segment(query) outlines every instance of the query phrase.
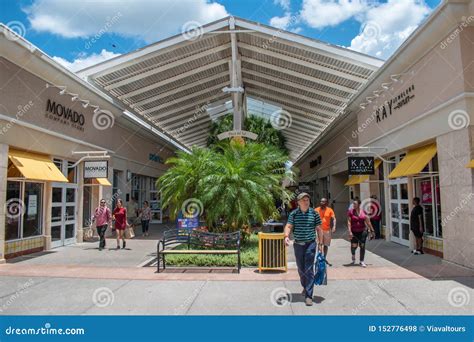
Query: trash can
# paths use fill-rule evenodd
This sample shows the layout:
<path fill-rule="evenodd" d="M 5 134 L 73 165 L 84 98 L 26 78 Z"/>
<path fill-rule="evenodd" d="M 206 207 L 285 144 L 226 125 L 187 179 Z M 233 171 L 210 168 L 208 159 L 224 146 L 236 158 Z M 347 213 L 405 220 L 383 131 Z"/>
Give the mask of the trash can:
<path fill-rule="evenodd" d="M 259 238 L 259 272 L 266 270 L 274 270 L 287 271 L 287 251 L 286 246 L 284 241 L 285 237 L 283 233 L 267 233 L 259 232 L 258 236 Z"/>

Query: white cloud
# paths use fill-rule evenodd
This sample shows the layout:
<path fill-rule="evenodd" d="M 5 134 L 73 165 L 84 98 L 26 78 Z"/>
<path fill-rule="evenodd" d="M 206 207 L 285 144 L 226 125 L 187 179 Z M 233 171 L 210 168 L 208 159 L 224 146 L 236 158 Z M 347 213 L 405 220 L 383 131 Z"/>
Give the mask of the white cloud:
<path fill-rule="evenodd" d="M 70 62 L 63 58 L 54 56 L 53 59 L 67 68 L 74 72 L 96 64 L 115 57 L 121 55 L 104 49 L 99 53 L 101 54 L 82 55 L 75 59 L 74 61 Z"/>
<path fill-rule="evenodd" d="M 279 6 L 280 6 L 285 10 L 287 11 L 290 10 L 290 0 L 274 0 L 274 3 Z"/>
<path fill-rule="evenodd" d="M 65 1 L 61 0 L 34 0 L 32 4 L 24 9 L 34 30 L 56 34 L 68 38 L 89 38 L 103 31 L 114 33 L 128 37 L 138 37 L 148 43 L 180 33 L 183 25 L 187 22 L 197 22 L 203 25 L 229 15 L 224 6 L 207 0 L 158 0 L 152 1 L 148 0 L 94 1 L 72 0 Z"/>
<path fill-rule="evenodd" d="M 290 13 L 286 13 L 283 17 L 280 17 L 276 16 L 270 19 L 270 26 L 272 26 L 280 29 L 285 30 L 290 26 L 291 22 L 291 15 Z"/>
<path fill-rule="evenodd" d="M 303 0 L 302 9 L 300 14 L 303 21 L 304 21 L 311 27 L 320 29 L 329 26 L 335 26 L 367 10 L 368 6 L 367 2 L 362 0 Z"/>
<path fill-rule="evenodd" d="M 376 7 L 370 8 L 364 16 L 360 32 L 351 42 L 350 48 L 357 51 L 385 59 L 389 57 L 410 35 L 430 12 L 432 10 L 423 2 L 412 0 L 389 0 L 388 2 Z"/>

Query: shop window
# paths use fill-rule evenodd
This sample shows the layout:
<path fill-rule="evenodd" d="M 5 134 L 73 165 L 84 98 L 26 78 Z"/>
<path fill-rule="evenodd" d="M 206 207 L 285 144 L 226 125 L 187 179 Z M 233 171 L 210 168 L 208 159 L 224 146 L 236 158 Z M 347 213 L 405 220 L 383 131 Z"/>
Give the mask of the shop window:
<path fill-rule="evenodd" d="M 425 229 L 425 234 L 435 237 L 442 238 L 441 211 L 439 180 L 439 176 L 435 173 L 438 169 L 437 160 L 436 155 L 425 168 L 428 175 L 421 176 L 415 178 L 415 196 L 420 198 L 423 209 L 423 214 Z"/>
<path fill-rule="evenodd" d="M 6 229 L 5 240 L 11 240 L 37 236 L 42 234 L 42 212 L 43 184 L 39 183 L 15 181 L 7 181 L 7 195 Z"/>
<path fill-rule="evenodd" d="M 90 186 L 84 186 L 83 191 L 83 224 L 84 228 L 89 226 L 91 222 L 90 222 L 92 215 L 92 187 Z"/>

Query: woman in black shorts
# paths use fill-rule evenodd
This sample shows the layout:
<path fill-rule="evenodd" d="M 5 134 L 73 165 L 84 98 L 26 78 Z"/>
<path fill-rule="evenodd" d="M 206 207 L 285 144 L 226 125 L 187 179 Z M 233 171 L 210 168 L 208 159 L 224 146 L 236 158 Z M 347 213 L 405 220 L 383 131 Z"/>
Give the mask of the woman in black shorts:
<path fill-rule="evenodd" d="M 360 207 L 360 200 L 357 199 L 353 201 L 352 209 L 349 209 L 348 214 L 348 227 L 349 235 L 351 242 L 352 264 L 355 264 L 355 253 L 358 247 L 360 247 L 360 266 L 367 267 L 364 261 L 365 253 L 365 245 L 368 234 L 372 240 L 375 237 L 374 230 L 371 224 L 370 219 L 366 214 Z M 369 231 L 365 228 L 368 227 Z"/>

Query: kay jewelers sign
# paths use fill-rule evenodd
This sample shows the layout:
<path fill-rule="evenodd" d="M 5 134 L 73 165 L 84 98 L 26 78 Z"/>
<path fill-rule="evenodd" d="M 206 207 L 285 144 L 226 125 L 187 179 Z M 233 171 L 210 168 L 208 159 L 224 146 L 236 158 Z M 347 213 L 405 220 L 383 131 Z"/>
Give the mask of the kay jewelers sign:
<path fill-rule="evenodd" d="M 374 175 L 375 173 L 374 162 L 374 157 L 349 157 L 348 160 L 348 171 L 349 175 Z"/>
<path fill-rule="evenodd" d="M 108 163 L 107 159 L 102 161 L 85 161 L 84 164 L 84 179 L 97 178 L 108 178 Z"/>
<path fill-rule="evenodd" d="M 230 131 L 224 132 L 218 135 L 217 138 L 220 140 L 227 139 L 225 138 L 241 137 L 248 138 L 252 140 L 256 140 L 258 136 L 257 135 L 257 134 L 247 131 L 239 130 L 241 131 Z"/>

